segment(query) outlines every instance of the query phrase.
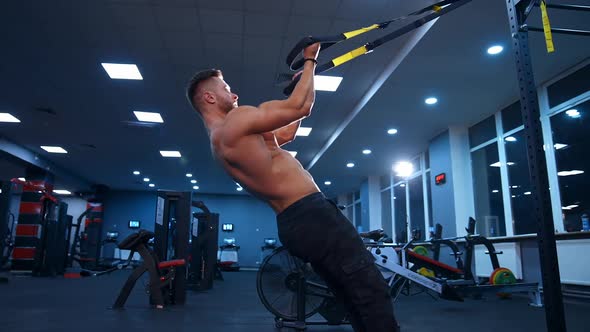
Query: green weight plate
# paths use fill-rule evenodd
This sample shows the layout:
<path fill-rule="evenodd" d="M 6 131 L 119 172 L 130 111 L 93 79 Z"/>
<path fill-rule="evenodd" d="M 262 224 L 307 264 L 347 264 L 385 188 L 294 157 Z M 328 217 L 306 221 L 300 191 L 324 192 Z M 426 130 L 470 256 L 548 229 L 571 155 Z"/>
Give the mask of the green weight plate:
<path fill-rule="evenodd" d="M 413 251 L 418 254 L 424 256 L 428 256 L 428 249 L 426 247 L 422 246 L 417 246 L 413 248 Z"/>

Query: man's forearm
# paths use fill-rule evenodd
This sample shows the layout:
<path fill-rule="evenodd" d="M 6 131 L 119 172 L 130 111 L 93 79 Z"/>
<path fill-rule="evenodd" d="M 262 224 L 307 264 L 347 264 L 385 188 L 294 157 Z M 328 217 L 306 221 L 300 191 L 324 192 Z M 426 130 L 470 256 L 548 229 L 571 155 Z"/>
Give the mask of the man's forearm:
<path fill-rule="evenodd" d="M 287 99 L 296 104 L 296 108 L 312 108 L 315 98 L 314 77 L 316 64 L 312 61 L 305 61 L 304 68 L 299 81 L 290 97 Z"/>

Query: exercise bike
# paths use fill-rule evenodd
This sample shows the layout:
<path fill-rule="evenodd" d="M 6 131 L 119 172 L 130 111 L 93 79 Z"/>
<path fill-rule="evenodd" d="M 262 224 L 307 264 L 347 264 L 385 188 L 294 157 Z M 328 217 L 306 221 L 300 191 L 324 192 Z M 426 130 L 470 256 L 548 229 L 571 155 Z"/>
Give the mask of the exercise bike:
<path fill-rule="evenodd" d="M 262 303 L 275 317 L 275 328 L 292 328 L 303 331 L 308 325 L 332 325 L 349 324 L 349 315 L 343 304 L 338 301 L 331 290 L 325 283 L 313 270 L 311 265 L 292 255 L 284 247 L 280 247 L 263 260 L 257 276 L 257 293 Z M 387 282 L 390 290 L 390 294 L 397 294 L 402 288 L 406 281 L 410 280 L 436 293 L 441 297 L 449 300 L 462 301 L 461 297 L 455 292 L 454 288 L 448 286 L 444 280 L 428 278 L 408 268 L 405 252 L 410 243 L 406 244 L 399 257 L 395 250 L 389 256 L 382 254 L 381 249 L 389 244 L 378 242 L 366 244 L 383 276 Z M 321 321 L 311 321 L 307 319 L 318 313 L 325 319 Z"/>

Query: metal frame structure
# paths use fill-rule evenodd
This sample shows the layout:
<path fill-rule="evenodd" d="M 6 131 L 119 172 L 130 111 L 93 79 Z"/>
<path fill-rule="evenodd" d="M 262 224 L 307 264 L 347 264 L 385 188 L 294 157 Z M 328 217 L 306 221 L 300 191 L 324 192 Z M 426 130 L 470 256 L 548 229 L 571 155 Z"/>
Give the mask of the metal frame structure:
<path fill-rule="evenodd" d="M 526 20 L 533 7 L 545 4 L 542 0 L 506 0 L 506 5 L 513 46 L 513 50 L 516 62 L 519 87 L 521 108 L 527 145 L 527 154 L 534 206 L 534 215 L 538 226 L 537 235 L 541 269 L 545 307 L 547 332 L 566 332 L 566 326 L 561 288 L 561 284 L 554 230 L 553 217 L 546 159 L 543 140 L 543 134 L 536 86 L 534 78 L 531 58 L 529 50 L 528 31 L 544 31 L 543 29 L 526 26 Z M 590 6 L 559 5 L 546 4 L 546 8 L 563 9 L 578 11 L 590 11 Z M 590 35 L 589 31 L 561 29 L 550 29 L 551 33 L 585 35 Z"/>

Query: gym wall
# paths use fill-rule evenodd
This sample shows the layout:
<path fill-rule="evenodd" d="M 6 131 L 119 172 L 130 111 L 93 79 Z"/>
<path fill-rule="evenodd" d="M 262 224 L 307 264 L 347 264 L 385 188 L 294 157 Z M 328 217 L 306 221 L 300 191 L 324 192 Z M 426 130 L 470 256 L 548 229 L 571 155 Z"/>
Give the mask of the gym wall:
<path fill-rule="evenodd" d="M 239 263 L 241 267 L 257 267 L 260 259 L 260 254 L 264 238 L 278 238 L 275 213 L 268 205 L 252 197 L 243 195 L 209 195 L 195 194 L 192 200 L 202 200 L 212 213 L 220 213 L 219 222 L 219 243 L 222 244 L 224 238 L 236 238 L 236 245 L 240 246 L 239 255 Z M 234 225 L 234 232 L 223 232 L 220 226 L 224 223 L 230 223 Z"/>
<path fill-rule="evenodd" d="M 154 231 L 157 194 L 156 191 L 110 191 L 105 195 L 104 205 L 104 212 L 102 233 L 103 239 L 107 231 L 119 231 L 119 241 L 125 238 L 130 234 L 136 231 L 135 229 L 129 229 L 128 224 L 129 220 L 139 220 L 141 223 L 140 228 L 148 230 Z M 108 246 L 103 253 L 103 257 L 113 257 L 114 253 L 114 246 Z"/>

